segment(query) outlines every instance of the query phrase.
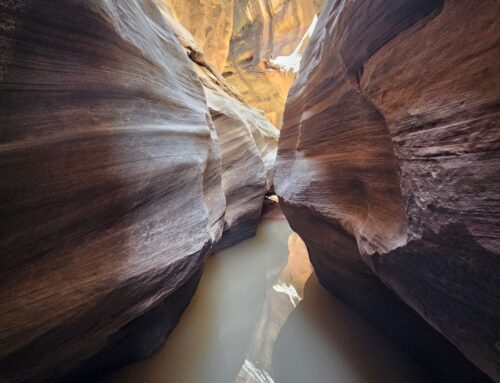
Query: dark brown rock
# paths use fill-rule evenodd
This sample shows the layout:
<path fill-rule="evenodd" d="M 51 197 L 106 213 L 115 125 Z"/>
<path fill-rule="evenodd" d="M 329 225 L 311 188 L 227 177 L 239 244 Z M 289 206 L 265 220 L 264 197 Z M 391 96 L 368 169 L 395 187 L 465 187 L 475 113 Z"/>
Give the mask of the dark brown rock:
<path fill-rule="evenodd" d="M 218 247 L 231 245 L 254 234 L 266 190 L 271 189 L 278 132 L 261 113 L 244 105 L 240 97 L 207 60 L 197 42 L 170 14 L 166 2 L 158 0 L 90 1 L 24 1 L 0 4 L 0 245 L 0 378 L 2 382 L 93 379 L 101 373 L 150 354 L 159 347 L 190 300 L 202 270 L 204 258 Z"/>
<path fill-rule="evenodd" d="M 130 322 L 172 297 L 164 323 L 173 324 L 194 290 L 173 296 L 199 273 L 206 255 L 219 239 L 223 231 L 225 202 L 221 181 L 220 159 L 203 87 L 190 61 L 154 4 L 149 1 L 51 1 L 4 1 L 0 7 L 0 261 L 0 381 L 5 382 L 32 382 L 64 375 L 107 347 Z M 151 345 L 145 341 L 143 356 Z M 159 331 L 167 334 L 171 325 Z"/>
<path fill-rule="evenodd" d="M 72 383 L 79 382 L 85 383 L 97 381 L 102 376 L 122 366 L 148 357 L 154 352 L 158 351 L 167 337 L 175 327 L 182 313 L 188 304 L 196 289 L 201 276 L 201 267 L 188 281 L 158 305 L 144 314 L 136 318 L 110 337 L 105 348 L 87 360 L 80 366 L 56 381 Z"/>
<path fill-rule="evenodd" d="M 468 359 L 494 379 L 500 380 L 500 338 L 499 183 L 500 160 L 498 153 L 500 102 L 500 7 L 498 1 L 475 1 L 386 1 L 330 2 L 321 16 L 302 63 L 301 73 L 289 96 L 280 140 L 275 180 L 277 193 L 292 226 L 305 240 L 320 280 L 333 292 L 354 306 L 390 335 L 403 340 L 400 344 L 428 365 L 447 356 L 460 359 L 433 334 L 427 339 L 411 340 L 412 327 L 431 335 L 432 331 L 400 305 L 386 286 L 457 347 Z M 462 372 L 455 374 L 439 366 L 430 366 L 442 381 L 478 381 L 479 377 Z"/>

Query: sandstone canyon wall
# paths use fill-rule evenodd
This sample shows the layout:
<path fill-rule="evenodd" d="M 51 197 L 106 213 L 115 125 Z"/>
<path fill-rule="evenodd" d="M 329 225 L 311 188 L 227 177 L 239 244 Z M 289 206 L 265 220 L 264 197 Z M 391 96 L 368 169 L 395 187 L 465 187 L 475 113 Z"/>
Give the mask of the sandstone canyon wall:
<path fill-rule="evenodd" d="M 275 173 L 276 190 L 292 227 L 305 240 L 318 276 L 326 287 L 356 308 L 409 352 L 433 370 L 439 381 L 474 382 L 486 379 L 470 371 L 453 348 L 440 340 L 434 329 L 441 333 L 478 367 L 496 381 L 500 381 L 500 280 L 499 235 L 500 159 L 498 154 L 500 134 L 500 2 L 491 0 L 469 1 L 331 1 L 323 12 L 304 56 L 299 77 L 290 92 L 286 107 Z M 415 316 L 408 306 L 417 312 L 432 328 Z M 393 292 L 408 305 L 401 305 Z"/>
<path fill-rule="evenodd" d="M 205 53 L 207 60 L 211 62 L 217 71 L 222 72 L 228 56 L 230 41 L 233 25 L 233 14 L 234 0 L 192 0 L 188 1 L 184 0 L 158 0 L 159 7 L 168 8 L 179 23 L 188 29 Z"/>
<path fill-rule="evenodd" d="M 264 0 L 235 0 L 233 26 L 229 52 L 223 76 L 237 88 L 249 105 L 263 111 L 268 119 L 278 127 L 281 127 L 284 107 L 289 89 L 296 77 L 296 73 L 292 70 L 273 64 L 272 60 L 282 56 L 292 55 L 294 51 L 300 44 L 305 34 L 317 13 L 321 11 L 326 0 L 282 0 L 276 1 Z"/>
<path fill-rule="evenodd" d="M 265 192 L 272 182 L 272 165 L 277 142 L 277 131 L 257 112 L 243 105 L 215 69 L 203 61 L 201 51 L 187 49 L 154 1 L 57 0 L 27 1 L 3 2 L 0 9 L 0 311 L 0 381 L 5 382 L 35 382 L 65 376 L 71 381 L 150 354 L 171 330 L 195 290 L 206 256 L 215 250 L 223 232 L 242 225 L 251 236 Z M 253 165 L 236 174 L 228 165 L 233 159 Z M 226 245 L 243 238 L 231 232 Z"/>
<path fill-rule="evenodd" d="M 222 72 L 227 81 L 234 86 L 248 105 L 264 112 L 265 116 L 277 127 L 281 126 L 284 107 L 288 91 L 296 76 L 293 69 L 276 64 L 272 61 L 279 57 L 292 56 L 295 50 L 302 52 L 306 45 L 303 39 L 315 17 L 322 9 L 327 0 L 282 0 L 276 1 L 264 0 L 212 0 L 208 1 L 158 0 L 159 5 L 170 9 L 175 17 L 195 38 L 203 50 L 208 61 L 212 63 L 217 70 Z M 287 60 L 299 61 L 297 55 Z"/>
<path fill-rule="evenodd" d="M 207 103 L 217 136 L 222 168 L 222 184 L 226 201 L 224 233 L 218 247 L 224 248 L 254 235 L 261 212 L 264 193 L 273 188 L 273 170 L 279 132 L 260 112 L 247 106 L 241 102 L 241 96 L 220 74 L 214 67 L 194 36 L 176 20 L 175 13 L 162 2 L 158 1 L 168 24 L 188 53 L 199 76 L 206 94 Z"/>

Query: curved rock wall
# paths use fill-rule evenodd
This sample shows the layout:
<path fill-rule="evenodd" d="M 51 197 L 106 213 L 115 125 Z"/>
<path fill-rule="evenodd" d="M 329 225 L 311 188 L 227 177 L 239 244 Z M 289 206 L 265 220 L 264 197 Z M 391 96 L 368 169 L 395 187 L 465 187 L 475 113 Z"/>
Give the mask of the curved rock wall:
<path fill-rule="evenodd" d="M 175 19 L 172 10 L 159 3 L 170 26 L 193 62 L 205 90 L 209 111 L 217 133 L 222 165 L 222 184 L 226 201 L 226 207 L 224 219 L 224 234 L 218 247 L 224 248 L 254 235 L 261 212 L 263 197 L 273 186 L 273 170 L 279 132 L 260 112 L 242 103 L 240 95 L 214 68 L 203 50 L 189 31 Z"/>
<path fill-rule="evenodd" d="M 226 199 L 225 229 L 223 237 L 219 247 L 224 248 L 242 239 L 255 235 L 258 220 L 260 216 L 262 205 L 262 197 L 268 189 L 266 167 L 261 157 L 252 135 L 252 128 L 258 130 L 259 119 L 254 119 L 247 107 L 242 104 L 237 103 L 225 93 L 215 90 L 207 90 L 207 99 L 211 115 L 218 134 L 218 138 L 221 151 L 222 165 L 222 183 Z M 271 124 L 261 116 L 263 125 Z"/>
<path fill-rule="evenodd" d="M 296 77 L 296 73 L 273 64 L 271 60 L 281 56 L 290 56 L 300 44 L 302 39 L 316 15 L 324 6 L 327 0 L 282 0 L 276 1 L 264 0 L 235 0 L 233 27 L 228 58 L 223 75 L 229 82 L 235 86 L 249 105 L 263 111 L 267 118 L 277 127 L 281 127 L 283 116 L 284 106 L 289 89 Z"/>
<path fill-rule="evenodd" d="M 70 382 L 82 375 L 148 355 L 161 344 L 191 297 L 201 272 L 204 257 L 215 249 L 225 226 L 250 220 L 259 213 L 266 187 L 266 170 L 276 150 L 277 133 L 275 129 L 260 142 L 253 133 L 256 127 L 245 127 L 246 141 L 240 151 L 255 167 L 230 178 L 232 191 L 248 182 L 257 183 L 251 194 L 252 203 L 232 213 L 230 206 L 241 197 L 229 193 L 221 163 L 231 162 L 232 153 L 223 144 L 223 130 L 243 132 L 240 122 L 212 123 L 215 106 L 207 104 L 206 80 L 200 81 L 201 71 L 206 70 L 199 54 L 182 46 L 153 1 L 120 0 L 28 1 L 7 2 L 0 6 L 0 198 L 0 381 L 40 381 L 68 374 Z M 225 93 L 223 79 L 212 67 L 210 78 L 234 109 L 255 113 Z"/>
<path fill-rule="evenodd" d="M 289 95 L 279 145 L 275 182 L 285 212 L 293 227 L 306 242 L 319 278 L 332 291 L 357 308 L 432 368 L 442 381 L 478 381 L 482 378 L 465 371 L 451 373 L 436 365 L 437 359 L 454 352 L 433 335 L 433 331 L 401 305 L 387 286 L 432 326 L 448 339 L 469 359 L 494 379 L 500 380 L 500 283 L 498 197 L 500 193 L 498 171 L 500 164 L 498 153 L 500 102 L 500 7 L 498 2 L 485 0 L 474 2 L 454 0 L 344 2 L 331 0 L 322 14 L 303 59 L 300 75 Z M 440 353 L 428 345 L 437 342 L 448 351 Z M 414 328 L 421 328 L 429 337 L 417 339 Z"/>
<path fill-rule="evenodd" d="M 205 53 L 206 57 L 220 73 L 223 69 L 229 52 L 229 48 L 233 25 L 233 14 L 234 0 L 192 0 L 188 1 L 184 0 L 157 0 L 160 6 L 168 7 L 173 13 L 178 21 L 190 31 Z"/>
<path fill-rule="evenodd" d="M 293 55 L 294 50 L 301 54 L 305 45 L 303 38 L 316 15 L 323 8 L 326 0 L 212 0 L 207 1 L 157 0 L 159 6 L 172 12 L 174 18 L 193 35 L 208 62 L 212 63 L 215 69 L 223 74 L 242 96 L 242 100 L 250 106 L 262 110 L 267 118 L 277 127 L 281 126 L 284 107 L 289 88 L 296 77 L 294 70 L 277 64 L 272 61 L 279 57 Z M 292 61 L 300 58 L 287 58 Z"/>

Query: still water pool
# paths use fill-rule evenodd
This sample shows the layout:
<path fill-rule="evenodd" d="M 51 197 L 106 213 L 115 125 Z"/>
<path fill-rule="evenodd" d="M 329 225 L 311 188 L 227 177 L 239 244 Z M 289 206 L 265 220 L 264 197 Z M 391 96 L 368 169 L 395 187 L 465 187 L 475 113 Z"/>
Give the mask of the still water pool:
<path fill-rule="evenodd" d="M 119 370 L 103 381 L 107 383 L 231 383 L 235 382 L 276 383 L 423 383 L 429 381 L 419 367 L 358 315 L 333 297 L 320 285 L 309 262 L 305 245 L 291 229 L 284 218 L 275 211 L 263 218 L 255 237 L 216 254 L 209 259 L 195 296 L 161 350 L 149 358 Z"/>

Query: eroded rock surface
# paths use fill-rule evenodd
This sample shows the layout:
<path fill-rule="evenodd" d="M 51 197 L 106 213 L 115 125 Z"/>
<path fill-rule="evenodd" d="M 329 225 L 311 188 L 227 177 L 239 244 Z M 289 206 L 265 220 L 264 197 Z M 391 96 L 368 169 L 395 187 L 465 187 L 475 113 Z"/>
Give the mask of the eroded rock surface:
<path fill-rule="evenodd" d="M 500 4 L 495 1 L 472 2 L 427 0 L 390 2 L 378 1 L 330 2 L 322 14 L 303 60 L 300 76 L 290 91 L 280 140 L 275 180 L 284 211 L 292 226 L 306 242 L 318 276 L 330 290 L 354 306 L 423 362 L 443 381 L 477 381 L 481 379 L 460 361 L 454 350 L 441 342 L 433 330 L 399 303 L 387 286 L 432 326 L 447 338 L 471 361 L 495 380 L 500 380 L 500 341 L 499 180 L 500 160 L 498 154 L 500 99 Z M 447 355 L 455 358 L 454 371 L 442 369 L 436 361 L 445 361 Z"/>
<path fill-rule="evenodd" d="M 224 248 L 251 236 L 255 234 L 263 203 L 263 196 L 273 185 L 273 168 L 277 147 L 278 131 L 260 112 L 251 109 L 232 98 L 226 93 L 217 88 L 211 89 L 206 87 L 207 100 L 214 125 L 218 134 L 218 140 L 221 153 L 222 165 L 222 183 L 226 199 L 225 225 L 224 232 L 219 248 Z"/>
<path fill-rule="evenodd" d="M 273 170 L 277 147 L 279 132 L 260 112 L 245 105 L 241 100 L 241 96 L 220 74 L 213 66 L 202 48 L 188 30 L 176 20 L 171 9 L 158 2 L 167 21 L 180 42 L 184 46 L 196 69 L 204 88 L 211 117 L 217 133 L 222 165 L 222 184 L 226 201 L 224 234 L 218 248 L 224 248 L 254 235 L 261 212 L 264 194 L 273 187 Z"/>
<path fill-rule="evenodd" d="M 229 48 L 233 25 L 233 14 L 234 0 L 192 0 L 188 1 L 182 0 L 156 0 L 159 5 L 169 9 L 177 20 L 189 30 L 205 53 L 206 58 L 212 63 L 217 71 L 222 72 L 229 52 Z"/>
<path fill-rule="evenodd" d="M 263 0 L 235 0 L 233 28 L 230 45 L 229 53 L 223 75 L 229 82 L 235 86 L 249 105 L 263 111 L 268 119 L 277 127 L 281 127 L 285 102 L 290 87 L 296 77 L 296 73 L 292 70 L 273 64 L 272 60 L 282 56 L 291 56 L 297 48 L 306 47 L 301 42 L 314 19 L 324 6 L 327 0 L 281 0 L 277 1 Z"/>
<path fill-rule="evenodd" d="M 223 77 L 205 62 L 201 54 L 182 45 L 153 0 L 87 1 L 44 0 L 8 2 L 0 6 L 0 216 L 0 378 L 1 382 L 40 381 L 66 375 L 70 380 L 150 354 L 171 330 L 194 291 L 206 255 L 214 251 L 226 227 L 253 219 L 259 212 L 268 183 L 278 135 L 259 122 L 263 118 L 226 93 Z M 239 175 L 221 169 L 237 153 L 249 164 Z M 213 102 L 205 84 L 211 83 L 225 103 Z M 215 112 L 234 119 L 226 123 L 212 121 Z M 230 143 L 244 135 L 245 141 L 232 148 Z M 242 199 L 249 203 L 231 210 Z M 250 183 L 254 189 L 238 191 Z"/>
<path fill-rule="evenodd" d="M 161 8 L 170 10 L 173 17 L 191 33 L 204 53 L 205 57 L 217 71 L 222 72 L 227 81 L 235 87 L 246 104 L 264 112 L 265 116 L 277 127 L 281 126 L 284 107 L 289 88 L 296 77 L 297 66 L 307 42 L 307 32 L 327 0 L 282 0 L 276 1 L 264 0 L 211 0 L 207 1 L 157 0 Z"/>

